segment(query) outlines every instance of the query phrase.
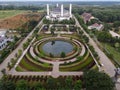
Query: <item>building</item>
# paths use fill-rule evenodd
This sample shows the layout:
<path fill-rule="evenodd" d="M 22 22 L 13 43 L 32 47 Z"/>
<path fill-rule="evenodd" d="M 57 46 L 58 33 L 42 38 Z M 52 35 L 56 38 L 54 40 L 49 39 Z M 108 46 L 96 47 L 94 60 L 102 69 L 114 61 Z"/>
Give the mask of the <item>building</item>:
<path fill-rule="evenodd" d="M 6 37 L 6 35 L 7 31 L 2 29 L 0 29 L 0 50 L 3 50 L 6 46 L 8 41 L 13 41 L 13 39 Z"/>
<path fill-rule="evenodd" d="M 103 30 L 104 26 L 101 24 L 96 23 L 87 27 L 89 28 L 87 29 L 94 29 L 99 30 L 97 31 Z"/>
<path fill-rule="evenodd" d="M 113 36 L 111 37 L 116 37 L 120 38 L 120 35 L 113 31 L 109 31 L 109 33 Z"/>
<path fill-rule="evenodd" d="M 95 18 L 90 14 L 92 13 L 87 13 L 85 12 L 81 15 L 85 23 L 89 22 L 92 18 L 93 19 Z"/>
<path fill-rule="evenodd" d="M 49 4 L 47 4 L 47 12 L 46 19 L 52 20 L 52 21 L 56 20 L 61 21 L 67 19 L 68 21 L 71 17 L 72 19 L 72 4 L 69 5 L 69 10 L 64 9 L 64 7 L 62 3 L 60 7 L 59 6 L 57 3 L 56 8 L 54 8 L 51 10 L 50 11 Z"/>

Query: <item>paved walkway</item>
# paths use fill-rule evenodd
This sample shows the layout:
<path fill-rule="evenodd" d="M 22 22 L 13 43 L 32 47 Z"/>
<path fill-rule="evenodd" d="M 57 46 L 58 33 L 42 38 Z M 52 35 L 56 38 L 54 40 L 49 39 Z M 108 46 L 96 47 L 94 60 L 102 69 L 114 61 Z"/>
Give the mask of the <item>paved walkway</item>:
<path fill-rule="evenodd" d="M 77 26 L 79 26 L 86 36 L 89 37 L 89 43 L 93 46 L 95 50 L 98 54 L 100 58 L 100 63 L 104 65 L 102 68 L 103 68 L 105 73 L 106 73 L 111 77 L 112 77 L 116 74 L 115 73 L 114 69 L 116 68 L 112 62 L 110 60 L 104 53 L 100 48 L 99 50 L 99 48 L 92 38 L 88 35 L 80 25 L 78 21 L 75 16 L 74 16 L 76 23 Z M 120 84 L 117 83 L 116 85 L 116 89 L 119 90 L 120 90 Z"/>
<path fill-rule="evenodd" d="M 9 73 L 9 74 L 16 75 L 50 75 L 55 78 L 56 78 L 61 75 L 65 76 L 64 75 L 68 76 L 71 75 L 76 75 L 74 76 L 78 75 L 79 76 L 83 74 L 83 72 L 60 72 L 59 69 L 59 65 L 65 62 L 65 61 L 58 61 L 60 60 L 52 61 L 45 60 L 43 59 L 38 57 L 39 60 L 46 63 L 50 63 L 53 64 L 53 70 L 49 72 L 32 72 L 26 71 L 29 73 L 23 72 L 17 72 L 15 69 L 19 63 L 21 59 L 25 54 L 28 50 L 29 48 L 30 47 L 30 52 L 32 56 L 33 57 L 37 57 L 34 52 L 33 49 L 32 45 L 31 48 L 30 45 L 32 44 L 30 44 L 27 49 L 26 49 L 22 55 L 19 59 L 15 66 Z M 83 56 L 85 52 L 85 48 L 83 44 L 82 44 L 78 41 L 74 39 L 72 40 L 75 41 L 80 44 L 78 45 L 81 45 L 82 49 L 80 54 L 79 55 L 79 56 Z M 73 59 L 66 61 L 68 64 L 68 62 L 72 62 L 76 61 L 76 58 L 73 58 Z M 66 38 L 67 37 L 58 37 L 61 38 L 66 39 Z M 45 38 L 42 40 L 46 40 L 49 39 L 49 38 Z M 35 43 L 33 44 L 36 45 L 36 43 L 40 42 L 38 41 Z M 50 38 L 55 38 L 56 37 L 52 37 Z M 67 38 L 68 39 L 69 39 L 71 38 Z M 34 42 L 34 39 L 33 40 Z"/>
<path fill-rule="evenodd" d="M 9 54 L 9 56 L 0 64 L 0 78 L 4 75 L 1 73 L 1 70 L 5 68 L 7 70 L 7 66 L 9 61 L 10 63 L 11 59 L 15 57 L 16 53 L 18 53 L 18 50 L 21 49 L 22 50 L 23 49 L 23 43 L 25 43 L 28 40 L 28 38 L 30 38 L 32 36 L 33 33 L 36 30 L 37 27 L 39 27 L 42 24 L 42 19 L 38 24 L 29 34 L 19 45 L 11 54 Z M 8 72 L 8 71 L 7 72 Z"/>
<path fill-rule="evenodd" d="M 61 31 L 56 31 L 53 33 L 58 34 L 73 34 L 73 32 Z M 44 33 L 49 34 L 52 33 L 50 32 L 52 31 L 48 31 Z"/>
<path fill-rule="evenodd" d="M 104 70 L 109 76 L 113 77 L 115 73 L 114 71 L 115 67 L 114 65 L 110 60 L 104 53 L 100 48 L 99 50 L 99 48 L 92 38 L 86 33 L 80 25 L 77 19 L 74 17 L 76 22 L 76 25 L 81 28 L 81 29 L 84 33 L 89 39 L 90 46 L 91 44 L 93 46 L 95 50 L 98 54 L 100 58 L 100 63 L 103 64 L 104 64 Z"/>

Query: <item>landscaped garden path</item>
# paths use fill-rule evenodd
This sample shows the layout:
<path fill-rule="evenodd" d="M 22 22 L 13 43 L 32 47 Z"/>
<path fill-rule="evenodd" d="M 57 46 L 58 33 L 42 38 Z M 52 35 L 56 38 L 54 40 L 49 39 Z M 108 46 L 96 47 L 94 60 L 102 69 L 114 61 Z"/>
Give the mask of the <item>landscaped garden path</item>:
<path fill-rule="evenodd" d="M 113 65 L 112 63 L 108 57 L 102 52 L 104 51 L 101 51 L 95 42 L 94 40 L 93 42 L 93 40 L 83 29 L 80 25 L 77 19 L 74 17 L 76 22 L 76 25 L 81 28 L 81 31 L 82 29 L 84 33 L 88 38 L 89 36 L 89 43 L 93 46 L 95 50 L 98 54 L 100 58 L 100 63 L 103 64 L 104 64 L 104 71 L 109 75 L 112 77 L 113 77 L 115 73 L 114 69 L 115 69 L 114 63 Z"/>
<path fill-rule="evenodd" d="M 0 71 L 2 70 L 3 69 L 9 70 L 7 69 L 8 63 L 9 62 L 10 62 L 12 58 L 14 58 L 16 54 L 17 52 L 18 54 L 18 50 L 23 48 L 23 45 L 28 39 L 29 38 L 31 37 L 33 33 L 36 29 L 38 27 L 42 24 L 43 18 L 38 24 L 28 35 L 19 45 L 6 59 L 1 63 L 0 67 Z M 0 77 L 0 78 L 4 75 L 0 72 Z M 8 72 L 7 70 L 6 72 Z"/>
<path fill-rule="evenodd" d="M 76 23 L 77 26 L 81 28 L 81 29 L 88 38 L 89 36 L 89 43 L 93 46 L 95 50 L 98 54 L 100 58 L 100 63 L 104 65 L 103 67 L 104 69 L 105 74 L 106 73 L 111 77 L 113 77 L 115 75 L 115 71 L 114 71 L 116 68 L 109 58 L 105 55 L 103 51 L 99 48 L 95 42 L 83 29 L 79 23 L 75 16 L 74 16 Z M 120 84 L 118 83 L 116 83 L 116 86 L 117 90 L 120 90 Z"/>
<path fill-rule="evenodd" d="M 28 71 L 24 72 L 17 72 L 15 69 L 20 62 L 20 61 L 23 57 L 29 48 L 30 48 L 30 52 L 32 56 L 33 57 L 37 57 L 34 52 L 33 50 L 33 46 L 35 45 L 30 46 L 32 45 L 30 44 L 27 49 L 23 52 L 23 54 L 19 59 L 15 66 L 9 73 L 9 74 L 16 75 L 39 75 L 43 76 L 41 75 L 47 76 L 45 75 L 50 75 L 55 78 L 56 78 L 61 75 L 64 76 L 65 74 L 65 76 L 69 75 L 67 76 L 72 75 L 79 75 L 79 76 L 83 74 L 83 72 L 78 72 L 80 71 L 74 72 L 63 72 L 59 71 L 59 65 L 66 62 L 66 63 L 71 62 L 77 61 L 76 60 L 76 58 L 71 59 L 67 61 L 63 61 L 57 60 L 51 61 L 43 59 L 38 57 L 38 58 L 41 62 L 50 63 L 54 66 L 53 67 L 52 71 L 46 72 L 32 72 Z M 82 49 L 80 53 L 79 52 L 79 56 L 83 56 L 85 52 L 85 48 L 83 44 L 78 41 L 74 39 L 71 41 L 74 41 L 78 43 L 81 47 Z M 47 40 L 51 38 L 53 39 L 57 37 L 47 37 L 49 38 L 45 38 L 42 40 Z M 66 39 L 66 38 L 69 39 L 71 38 L 63 37 L 59 36 L 59 38 Z M 35 40 L 33 38 L 33 41 L 31 43 Z M 35 42 L 34 44 L 36 44 Z"/>

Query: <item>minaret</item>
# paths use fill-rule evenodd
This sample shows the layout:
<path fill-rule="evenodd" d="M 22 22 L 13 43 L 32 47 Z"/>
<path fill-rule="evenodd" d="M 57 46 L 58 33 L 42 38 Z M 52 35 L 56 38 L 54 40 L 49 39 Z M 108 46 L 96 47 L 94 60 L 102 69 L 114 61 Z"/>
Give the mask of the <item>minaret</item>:
<path fill-rule="evenodd" d="M 47 14 L 49 17 L 49 4 L 47 4 Z"/>
<path fill-rule="evenodd" d="M 56 7 L 58 7 L 59 6 L 57 2 Z"/>
<path fill-rule="evenodd" d="M 61 6 L 61 16 L 63 16 L 63 3 Z"/>
<path fill-rule="evenodd" d="M 69 10 L 70 18 L 72 15 L 72 4 L 70 4 Z"/>

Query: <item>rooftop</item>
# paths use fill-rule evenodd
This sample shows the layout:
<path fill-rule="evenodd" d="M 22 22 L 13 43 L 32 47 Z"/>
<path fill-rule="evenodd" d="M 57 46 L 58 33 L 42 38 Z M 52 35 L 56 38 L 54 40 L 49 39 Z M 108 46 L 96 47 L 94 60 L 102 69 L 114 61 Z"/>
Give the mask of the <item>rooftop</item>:
<path fill-rule="evenodd" d="M 82 15 L 82 17 L 83 17 L 85 21 L 87 21 L 92 17 L 94 17 L 90 14 L 92 13 L 88 13 L 84 12 Z"/>
<path fill-rule="evenodd" d="M 100 25 L 102 24 L 95 23 L 92 25 L 90 26 L 97 27 L 102 26 Z"/>

